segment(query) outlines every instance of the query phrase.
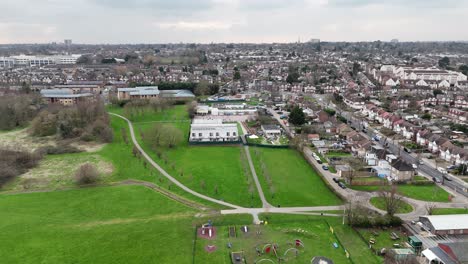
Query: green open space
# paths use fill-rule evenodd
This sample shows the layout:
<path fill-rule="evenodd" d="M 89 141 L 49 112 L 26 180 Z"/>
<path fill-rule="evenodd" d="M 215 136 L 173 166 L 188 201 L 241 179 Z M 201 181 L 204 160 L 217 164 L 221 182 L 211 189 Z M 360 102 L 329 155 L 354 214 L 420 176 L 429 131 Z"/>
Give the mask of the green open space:
<path fill-rule="evenodd" d="M 405 185 L 398 185 L 398 192 L 402 195 L 406 197 L 418 200 L 426 201 L 439 202 L 449 202 L 449 194 L 443 189 L 436 185 L 415 185 L 407 184 Z M 352 189 L 362 191 L 372 192 L 379 191 L 383 186 L 350 186 Z"/>
<path fill-rule="evenodd" d="M 383 262 L 368 249 L 368 245 L 361 240 L 356 231 L 347 225 L 343 225 L 341 217 L 306 216 L 300 215 L 265 214 L 261 214 L 259 219 L 268 221 L 270 225 L 277 225 L 287 226 L 291 223 L 311 228 L 312 232 L 314 232 L 314 223 L 325 221 L 328 225 L 325 230 L 316 231 L 316 234 L 323 234 L 323 237 L 318 235 L 317 240 L 323 240 L 327 239 L 326 231 L 330 234 L 332 229 L 334 234 L 335 243 L 338 239 L 339 249 L 332 249 L 333 256 L 337 255 L 341 258 L 341 254 L 345 254 L 344 249 L 348 251 L 350 255 L 350 259 L 355 263 L 379 263 Z M 334 263 L 348 263 L 345 261 L 341 262 L 337 261 Z M 333 228 L 330 229 L 329 226 Z"/>
<path fill-rule="evenodd" d="M 115 106 L 108 106 L 107 108 L 108 112 L 118 114 L 126 117 L 132 121 L 136 123 L 141 122 L 154 122 L 159 121 L 182 122 L 182 121 L 190 123 L 188 113 L 185 105 L 174 105 L 168 109 L 161 111 L 156 111 L 150 108 L 146 109 L 142 109 L 139 111 L 131 115 L 127 114 L 124 108 L 119 107 Z"/>
<path fill-rule="evenodd" d="M 249 170 L 245 170 L 242 165 L 242 158 L 241 154 L 244 150 L 239 146 L 235 145 L 231 146 L 215 146 L 211 145 L 201 146 L 192 146 L 188 144 L 188 137 L 190 129 L 190 122 L 175 122 L 170 124 L 183 131 L 184 141 L 174 148 L 161 148 L 160 151 L 165 156 L 158 157 L 157 153 L 142 140 L 141 133 L 155 125 L 150 122 L 160 120 L 161 114 L 150 111 L 142 114 L 139 119 L 146 122 L 134 123 L 134 128 L 138 142 L 151 157 L 172 176 L 188 187 L 198 192 L 209 196 L 218 199 L 238 205 L 248 207 L 253 207 L 262 206 L 256 189 L 249 187 L 253 185 L 253 180 Z M 174 113 L 166 116 L 183 116 L 180 112 L 185 110 L 184 106 L 176 106 L 165 111 Z M 152 169 L 151 173 L 155 175 L 152 181 L 156 181 L 158 184 L 165 179 Z M 138 179 L 144 180 L 149 178 L 149 170 L 142 169 L 145 171 L 143 178 L 138 177 Z M 120 147 L 127 148 L 127 155 L 132 155 L 130 147 L 121 144 Z M 111 119 L 118 124 L 126 124 L 125 121 L 115 121 L 116 117 Z M 124 179 L 129 173 L 122 172 Z M 171 185 L 171 191 L 176 188 L 169 183 L 166 185 Z M 121 135 L 116 135 L 115 138 L 121 137 Z M 117 155 L 119 154 L 108 153 L 112 155 Z"/>
<path fill-rule="evenodd" d="M 404 244 L 407 240 L 407 236 L 405 233 L 401 232 L 399 228 L 392 228 L 384 230 L 379 228 L 369 228 L 367 229 L 361 228 L 357 230 L 361 235 L 366 243 L 370 244 L 375 250 L 379 251 L 383 248 L 389 249 L 391 248 L 395 248 L 394 244 L 398 244 L 396 248 L 400 247 L 404 247 Z M 399 237 L 393 237 L 392 239 L 391 233 L 393 232 Z M 373 240 L 374 243 L 369 242 Z"/>
<path fill-rule="evenodd" d="M 432 214 L 435 215 L 442 215 L 459 214 L 468 214 L 468 208 L 434 208 Z"/>
<path fill-rule="evenodd" d="M 251 148 L 250 147 L 251 156 L 263 190 L 267 199 L 272 205 L 289 206 L 313 206 L 338 205 L 342 202 L 325 184 L 320 176 L 305 160 L 300 153 L 292 149 Z"/>
<path fill-rule="evenodd" d="M 383 197 L 373 197 L 370 199 L 370 203 L 377 208 L 381 210 L 386 210 L 385 202 Z M 400 201 L 400 205 L 396 213 L 402 214 L 409 213 L 413 211 L 413 207 L 409 204 L 403 201 Z"/>
<path fill-rule="evenodd" d="M 0 248 L 0 257 L 4 263 L 162 263 L 191 263 L 192 243 L 194 228 L 192 224 L 196 210 L 189 208 L 144 187 L 138 186 L 117 186 L 113 187 L 88 188 L 75 190 L 11 195 L 0 195 L 0 226 L 2 230 L 0 237 L 0 241 L 12 241 L 12 243 L 4 243 Z"/>

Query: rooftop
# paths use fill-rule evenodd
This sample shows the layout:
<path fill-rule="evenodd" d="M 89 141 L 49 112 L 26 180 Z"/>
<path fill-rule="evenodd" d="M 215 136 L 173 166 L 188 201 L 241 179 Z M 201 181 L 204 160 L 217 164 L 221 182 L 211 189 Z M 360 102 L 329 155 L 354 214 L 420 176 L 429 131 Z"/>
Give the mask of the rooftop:
<path fill-rule="evenodd" d="M 443 230 L 464 229 L 468 229 L 468 214 L 462 214 L 458 215 L 434 215 L 422 216 L 428 219 L 431 223 L 435 230 Z"/>

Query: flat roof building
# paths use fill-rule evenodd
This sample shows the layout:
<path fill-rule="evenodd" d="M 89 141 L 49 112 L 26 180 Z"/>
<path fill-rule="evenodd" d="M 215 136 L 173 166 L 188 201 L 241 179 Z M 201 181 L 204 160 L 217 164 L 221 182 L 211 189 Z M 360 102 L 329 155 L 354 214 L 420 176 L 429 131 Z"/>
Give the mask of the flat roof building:
<path fill-rule="evenodd" d="M 209 120 L 201 119 L 194 119 L 191 125 L 191 128 L 189 142 L 234 142 L 239 141 L 239 137 L 237 125 L 236 123 L 231 123 L 223 124 L 222 120 L 218 119 Z"/>

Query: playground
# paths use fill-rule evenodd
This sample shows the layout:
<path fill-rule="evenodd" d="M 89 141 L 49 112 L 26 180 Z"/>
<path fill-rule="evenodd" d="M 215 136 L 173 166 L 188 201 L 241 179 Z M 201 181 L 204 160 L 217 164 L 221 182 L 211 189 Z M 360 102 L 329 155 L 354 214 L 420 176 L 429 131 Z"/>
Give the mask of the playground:
<path fill-rule="evenodd" d="M 265 221 L 262 225 L 234 226 L 236 225 L 222 226 L 216 226 L 216 223 L 212 223 L 212 226 L 205 225 L 197 229 L 197 238 L 195 242 L 194 259 L 194 263 L 310 263 L 314 257 L 321 256 L 329 258 L 335 263 L 351 263 L 347 258 L 344 249 L 334 235 L 326 221 L 319 220 L 309 222 L 305 225 L 302 223 L 286 223 L 271 224 Z M 213 229 L 211 237 L 200 234 L 203 228 L 207 235 Z"/>

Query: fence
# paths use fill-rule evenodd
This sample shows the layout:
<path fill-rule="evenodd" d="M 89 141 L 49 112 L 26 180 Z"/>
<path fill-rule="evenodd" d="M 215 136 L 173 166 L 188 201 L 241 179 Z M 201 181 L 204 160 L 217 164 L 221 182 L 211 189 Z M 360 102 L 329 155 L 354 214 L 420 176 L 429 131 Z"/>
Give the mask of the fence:
<path fill-rule="evenodd" d="M 335 238 L 340 246 L 344 249 L 345 253 L 346 255 L 347 253 L 347 258 L 349 259 L 351 263 L 355 264 L 355 263 L 352 258 L 350 254 L 346 249 L 338 237 L 335 233 L 334 231 L 332 233 Z M 333 227 L 327 222 L 329 221 L 324 220 L 325 224 L 326 223 L 330 230 L 334 230 Z"/>

